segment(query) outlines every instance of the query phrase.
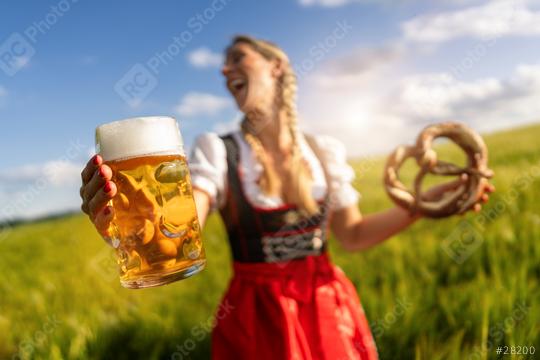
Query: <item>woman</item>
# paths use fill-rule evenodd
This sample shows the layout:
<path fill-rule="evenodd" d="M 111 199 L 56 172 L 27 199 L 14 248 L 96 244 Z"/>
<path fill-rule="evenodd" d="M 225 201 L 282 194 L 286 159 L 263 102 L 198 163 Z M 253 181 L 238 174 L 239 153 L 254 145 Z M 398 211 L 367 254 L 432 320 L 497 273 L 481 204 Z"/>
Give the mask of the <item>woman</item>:
<path fill-rule="evenodd" d="M 245 36 L 237 36 L 226 52 L 226 60 L 222 70 L 228 89 L 245 116 L 239 131 L 219 138 L 216 134 L 205 134 L 198 138 L 190 159 L 193 187 L 200 223 L 204 224 L 210 210 L 219 209 L 227 227 L 234 260 L 234 275 L 223 301 L 224 307 L 233 310 L 218 317 L 212 337 L 212 356 L 217 359 L 377 359 L 377 353 L 370 330 L 354 287 L 341 271 L 329 261 L 326 250 L 327 228 L 331 229 L 344 248 L 350 251 L 362 250 L 375 245 L 402 231 L 419 218 L 398 207 L 366 216 L 360 214 L 357 204 L 359 196 L 351 185 L 353 171 L 347 164 L 343 145 L 327 136 L 306 137 L 298 131 L 295 107 L 296 80 L 290 63 L 285 53 L 272 43 Z M 116 195 L 116 185 L 110 181 L 113 172 L 96 155 L 82 172 L 82 208 L 90 217 L 99 232 L 105 237 L 114 212 L 106 203 Z M 428 196 L 434 198 L 457 186 L 458 182 L 430 189 Z M 486 202 L 493 187 L 488 185 L 473 210 L 480 211 L 480 202 Z"/>

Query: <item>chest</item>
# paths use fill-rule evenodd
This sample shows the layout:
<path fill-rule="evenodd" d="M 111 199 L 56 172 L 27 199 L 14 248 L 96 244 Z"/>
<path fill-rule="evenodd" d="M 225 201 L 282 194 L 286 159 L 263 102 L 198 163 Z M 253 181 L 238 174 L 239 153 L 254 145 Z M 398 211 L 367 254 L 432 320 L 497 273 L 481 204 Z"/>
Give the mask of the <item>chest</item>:
<path fill-rule="evenodd" d="M 293 165 L 291 159 L 283 157 L 276 156 L 272 154 L 268 154 L 268 165 L 270 169 L 275 175 L 276 186 L 278 190 L 278 194 L 281 194 L 282 199 L 289 199 L 292 192 L 292 188 L 286 184 L 292 184 L 295 180 L 291 177 L 295 176 L 293 169 Z M 262 171 L 259 175 L 259 179 L 258 184 L 260 187 L 260 182 L 262 178 Z"/>
<path fill-rule="evenodd" d="M 242 187 L 249 202 L 261 208 L 276 208 L 284 205 L 289 197 L 292 190 L 291 185 L 291 176 L 296 175 L 291 170 L 291 161 L 284 161 L 278 157 L 271 161 L 272 168 L 275 172 L 279 180 L 278 187 L 278 195 L 268 195 L 262 192 L 260 185 L 261 178 L 264 168 L 256 158 L 248 144 L 244 143 L 240 137 L 234 137 L 238 145 L 239 158 L 238 156 L 238 166 Z M 306 163 L 311 174 L 311 189 L 312 195 L 315 200 L 323 200 L 326 194 L 328 188 L 323 169 L 321 163 L 307 144 L 301 144 L 300 148 L 303 159 Z"/>

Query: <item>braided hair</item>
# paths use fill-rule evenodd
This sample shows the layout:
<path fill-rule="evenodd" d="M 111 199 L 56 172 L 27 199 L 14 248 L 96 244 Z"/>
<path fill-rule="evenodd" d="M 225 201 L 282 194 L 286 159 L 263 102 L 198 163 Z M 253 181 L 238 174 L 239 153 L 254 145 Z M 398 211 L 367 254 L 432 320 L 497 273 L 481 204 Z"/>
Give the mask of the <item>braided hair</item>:
<path fill-rule="evenodd" d="M 313 215 L 319 212 L 319 208 L 311 193 L 313 177 L 307 162 L 302 155 L 299 144 L 302 134 L 299 130 L 296 103 L 297 83 L 296 76 L 286 54 L 276 45 L 270 42 L 243 35 L 234 37 L 231 47 L 238 43 L 246 43 L 268 60 L 277 59 L 282 60 L 284 67 L 284 71 L 277 83 L 278 90 L 275 101 L 286 114 L 288 127 L 292 139 L 291 162 L 287 182 L 291 191 L 286 194 L 285 202 L 295 204 L 303 212 L 308 215 Z M 263 170 L 259 183 L 261 189 L 267 196 L 279 196 L 280 180 L 270 162 L 262 145 L 253 127 L 249 123 L 247 115 L 241 123 L 241 130 L 246 141 L 250 146 L 257 160 L 261 163 Z"/>

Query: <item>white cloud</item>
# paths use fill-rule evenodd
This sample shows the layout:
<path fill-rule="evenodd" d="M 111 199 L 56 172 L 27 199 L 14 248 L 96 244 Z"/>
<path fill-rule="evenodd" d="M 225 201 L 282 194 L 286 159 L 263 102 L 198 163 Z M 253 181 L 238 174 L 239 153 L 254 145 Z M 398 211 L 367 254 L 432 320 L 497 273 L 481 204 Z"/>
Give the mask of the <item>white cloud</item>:
<path fill-rule="evenodd" d="M 431 57 L 440 43 L 454 39 L 466 37 L 489 40 L 504 36 L 527 36 L 540 35 L 540 12 L 533 7 L 539 0 L 502 0 L 484 1 L 478 6 L 478 1 L 460 0 L 441 0 L 440 2 L 455 6 L 459 10 L 447 10 L 415 17 L 401 24 L 402 33 L 399 38 L 376 48 L 357 50 L 341 58 L 320 65 L 317 70 L 301 80 L 299 96 L 299 109 L 303 119 L 302 126 L 309 132 L 330 134 L 344 141 L 351 156 L 360 156 L 366 153 L 388 152 L 399 144 L 412 142 L 420 130 L 429 123 L 447 120 L 460 120 L 468 123 L 479 131 L 490 131 L 540 119 L 540 65 L 516 65 L 513 74 L 507 77 L 487 76 L 474 79 L 470 68 L 481 60 L 482 54 L 470 54 L 454 69 L 425 74 L 414 70 L 414 61 L 426 51 Z M 354 2 L 343 0 L 302 0 L 301 5 L 339 6 Z M 469 81 L 460 80 L 467 69 Z"/>
<path fill-rule="evenodd" d="M 302 126 L 309 134 L 325 133 L 336 137 L 344 142 L 351 156 L 360 156 L 367 153 L 376 153 L 387 152 L 400 144 L 413 142 L 419 131 L 429 123 L 451 120 L 459 120 L 467 123 L 479 131 L 491 131 L 540 120 L 540 64 L 516 66 L 511 76 L 504 78 L 489 77 L 466 81 L 459 80 L 449 73 L 439 73 L 402 75 L 394 69 L 372 73 L 369 77 L 357 78 L 353 72 L 349 81 L 342 80 L 330 87 L 316 80 L 322 75 L 317 74 L 306 80 L 302 87 L 306 92 L 300 92 L 300 113 L 303 119 Z"/>
<path fill-rule="evenodd" d="M 407 49 L 403 46 L 397 43 L 389 43 L 380 47 L 354 50 L 344 57 L 327 62 L 324 66 L 324 72 L 311 74 L 311 78 L 320 85 L 330 89 L 336 87 L 340 88 L 348 85 L 355 86 L 362 82 L 367 82 L 375 76 L 400 62 L 404 60 L 407 55 Z"/>
<path fill-rule="evenodd" d="M 35 164 L 23 165 L 15 168 L 7 169 L 0 171 L 0 184 L 10 183 L 13 184 L 32 184 L 42 180 L 47 184 L 56 187 L 80 182 L 80 174 L 84 166 L 85 165 L 67 161 L 50 161 L 43 164 Z"/>
<path fill-rule="evenodd" d="M 215 115 L 221 111 L 232 106 L 232 101 L 228 98 L 206 93 L 192 92 L 188 92 L 181 100 L 179 104 L 175 107 L 175 111 L 180 115 L 185 116 L 208 115 Z"/>
<path fill-rule="evenodd" d="M 188 61 L 194 66 L 200 68 L 212 67 L 216 67 L 220 66 L 223 62 L 223 55 L 220 53 L 216 53 L 205 47 L 201 47 L 193 51 L 188 54 Z"/>
<path fill-rule="evenodd" d="M 235 131 L 239 129 L 240 129 L 240 123 L 244 116 L 243 113 L 239 112 L 236 117 L 231 120 L 227 122 L 220 122 L 214 125 L 212 131 L 217 133 L 220 134 L 224 134 Z"/>
<path fill-rule="evenodd" d="M 403 23 L 402 28 L 404 38 L 412 41 L 438 43 L 461 37 L 470 37 L 482 39 L 492 39 L 497 37 L 514 35 L 525 36 L 540 35 L 540 11 L 533 10 L 529 5 L 539 2 L 536 0 L 493 0 L 482 5 L 468 7 L 464 9 L 417 16 Z"/>
<path fill-rule="evenodd" d="M 79 210 L 81 202 L 78 190 L 81 184 L 80 173 L 84 165 L 69 161 L 50 161 L 43 164 L 35 164 L 25 165 L 0 171 L 0 222 L 20 218 L 28 219 L 66 211 Z"/>
<path fill-rule="evenodd" d="M 423 122 L 453 118 L 470 118 L 477 127 L 489 130 L 489 126 L 510 125 L 514 122 L 529 120 L 540 117 L 540 102 L 534 100 L 540 96 L 540 65 L 518 65 L 512 75 L 505 79 L 489 78 L 466 82 L 459 81 L 449 74 L 444 73 L 436 74 L 426 74 L 403 79 L 396 93 L 394 111 L 407 118 Z M 526 108 L 520 108 L 525 103 L 529 103 Z M 511 117 L 506 117 L 508 113 L 516 114 Z M 491 123 L 484 121 L 491 118 Z"/>
<path fill-rule="evenodd" d="M 505 91 L 505 85 L 499 80 L 494 78 L 482 79 L 476 81 L 466 82 L 461 82 L 448 73 L 437 73 L 435 74 L 426 74 L 407 77 L 401 80 L 400 84 L 396 92 L 396 104 L 400 105 L 399 114 L 422 120 L 426 120 L 434 118 L 447 118 L 455 115 L 456 108 L 466 107 L 468 105 L 503 96 Z"/>

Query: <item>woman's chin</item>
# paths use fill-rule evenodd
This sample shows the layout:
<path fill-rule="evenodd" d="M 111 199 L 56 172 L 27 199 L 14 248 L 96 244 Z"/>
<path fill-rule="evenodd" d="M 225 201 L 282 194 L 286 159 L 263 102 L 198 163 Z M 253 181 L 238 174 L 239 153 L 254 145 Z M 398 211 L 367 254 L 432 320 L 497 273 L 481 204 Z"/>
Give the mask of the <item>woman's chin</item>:
<path fill-rule="evenodd" d="M 243 112 L 250 111 L 248 110 L 249 106 L 249 98 L 248 94 L 247 89 L 244 89 L 238 93 L 234 97 L 236 103 L 238 108 Z"/>
<path fill-rule="evenodd" d="M 243 99 L 236 99 L 236 103 L 239 109 L 244 113 L 246 113 L 253 109 L 251 109 L 251 107 L 245 98 L 241 98 Z"/>

